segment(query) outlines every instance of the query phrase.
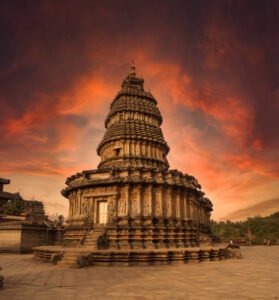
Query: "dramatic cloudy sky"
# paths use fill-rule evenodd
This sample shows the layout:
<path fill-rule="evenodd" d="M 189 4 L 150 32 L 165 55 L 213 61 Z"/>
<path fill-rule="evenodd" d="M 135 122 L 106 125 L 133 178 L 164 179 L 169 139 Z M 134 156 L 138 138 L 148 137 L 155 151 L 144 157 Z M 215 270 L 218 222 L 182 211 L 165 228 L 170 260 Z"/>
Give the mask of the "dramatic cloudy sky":
<path fill-rule="evenodd" d="M 1 1 L 0 18 L 0 113 L 0 177 L 10 178 L 13 182 L 7 190 L 21 192 L 25 198 L 34 198 L 44 201 L 48 213 L 67 213 L 68 203 L 60 194 L 67 176 L 82 170 L 95 168 L 99 160 L 95 149 L 104 132 L 104 119 L 110 103 L 120 87 L 121 82 L 128 72 L 130 60 L 135 60 L 138 73 L 145 78 L 145 88 L 150 90 L 157 99 L 164 119 L 163 127 L 164 135 L 170 146 L 169 160 L 172 167 L 196 176 L 214 205 L 214 218 L 218 219 L 233 211 L 279 196 L 279 138 L 278 37 L 278 1 L 235 0 L 209 1 L 205 0 L 181 1 L 50 1 Z"/>

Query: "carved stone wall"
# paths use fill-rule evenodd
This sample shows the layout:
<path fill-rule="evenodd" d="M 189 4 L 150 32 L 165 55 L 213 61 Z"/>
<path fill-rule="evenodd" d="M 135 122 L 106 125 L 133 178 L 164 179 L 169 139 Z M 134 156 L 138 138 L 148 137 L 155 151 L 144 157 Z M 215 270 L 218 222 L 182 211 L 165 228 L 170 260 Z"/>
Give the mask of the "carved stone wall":
<path fill-rule="evenodd" d="M 99 201 L 107 201 L 107 225 L 116 229 L 109 231 L 115 234 L 118 231 L 136 228 L 148 228 L 153 229 L 148 233 L 144 234 L 154 241 L 153 232 L 159 225 L 163 231 L 173 227 L 188 231 L 189 238 L 192 230 L 196 231 L 195 236 L 197 236 L 199 230 L 209 232 L 210 211 L 212 210 L 210 201 L 202 197 L 203 193 L 196 188 L 186 175 L 178 172 L 169 171 L 167 172 L 151 172 L 147 169 L 122 169 L 110 174 L 106 180 L 90 179 L 90 174 L 85 174 L 89 178 L 87 183 L 84 177 L 80 175 L 80 180 L 84 185 L 76 188 L 68 189 L 66 193 L 69 200 L 70 205 L 68 222 L 71 228 L 88 226 L 95 227 L 98 223 L 97 209 Z M 159 235 L 163 241 L 163 236 L 170 234 L 174 242 L 177 239 L 174 233 L 161 233 Z M 139 237 L 127 236 L 127 240 L 137 239 Z M 73 182 L 77 183 L 77 178 L 74 178 Z M 101 178 L 107 177 L 103 173 Z M 193 241 L 188 243 L 193 245 Z"/>

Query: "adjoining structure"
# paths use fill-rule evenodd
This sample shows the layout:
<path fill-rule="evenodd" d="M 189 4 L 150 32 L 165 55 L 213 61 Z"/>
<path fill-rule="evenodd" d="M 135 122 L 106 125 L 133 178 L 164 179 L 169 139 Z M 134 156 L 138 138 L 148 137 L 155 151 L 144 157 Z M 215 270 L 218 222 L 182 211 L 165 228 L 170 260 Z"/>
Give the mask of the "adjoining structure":
<path fill-rule="evenodd" d="M 101 260 L 104 253 L 110 257 L 107 262 L 123 261 L 117 256 L 122 250 L 127 262 L 139 261 L 141 256 L 148 252 L 152 254 L 163 251 L 166 256 L 171 248 L 177 251 L 198 247 L 202 241 L 210 242 L 210 216 L 212 209 L 212 203 L 205 197 L 200 185 L 194 177 L 176 170 L 170 170 L 167 155 L 170 149 L 164 137 L 160 126 L 163 120 L 155 99 L 151 93 L 144 90 L 144 80 L 136 75 L 135 67 L 133 65 L 128 75 L 122 83 L 121 89 L 111 103 L 110 110 L 105 120 L 106 131 L 103 138 L 97 148 L 97 154 L 102 158 L 97 169 L 84 171 L 68 178 L 66 182 L 67 187 L 62 191 L 62 195 L 69 199 L 69 208 L 68 227 L 64 237 L 64 245 L 72 246 L 79 245 L 79 249 L 93 254 L 95 263 Z M 223 256 L 221 249 L 214 249 L 215 257 Z M 197 254 L 200 248 L 195 248 Z M 212 249 L 207 251 L 209 256 Z"/>
<path fill-rule="evenodd" d="M 11 184 L 9 179 L 0 178 L 0 221 L 4 222 L 9 220 L 9 217 L 5 218 L 6 215 L 12 215 L 17 219 L 16 216 L 20 216 L 27 220 L 32 222 L 41 223 L 47 219 L 47 216 L 45 215 L 43 202 L 35 200 L 27 200 L 23 199 L 19 193 L 12 193 L 4 191 L 4 185 Z"/>
<path fill-rule="evenodd" d="M 51 245 L 61 241 L 61 237 L 63 233 L 63 229 L 50 226 L 51 222 L 47 220 L 44 210 L 44 204 L 40 201 L 23 199 L 19 193 L 12 193 L 4 191 L 4 186 L 10 183 L 9 179 L 0 178 L 0 252 L 14 252 L 21 253 L 32 252 L 32 247 L 42 245 Z"/>

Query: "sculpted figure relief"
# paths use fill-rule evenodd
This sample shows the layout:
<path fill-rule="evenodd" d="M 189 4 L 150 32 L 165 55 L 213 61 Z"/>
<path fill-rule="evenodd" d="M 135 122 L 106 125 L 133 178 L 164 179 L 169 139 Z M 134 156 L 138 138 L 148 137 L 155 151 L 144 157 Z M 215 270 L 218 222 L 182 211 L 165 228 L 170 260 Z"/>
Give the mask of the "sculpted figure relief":
<path fill-rule="evenodd" d="M 120 202 L 119 207 L 119 213 L 123 215 L 124 215 L 126 214 L 127 206 L 126 200 L 122 199 Z"/>
<path fill-rule="evenodd" d="M 149 199 L 144 199 L 144 214 L 147 215 L 151 214 L 151 206 L 149 202 Z"/>
<path fill-rule="evenodd" d="M 113 199 L 111 199 L 108 204 L 108 220 L 109 222 L 113 220 L 113 218 L 115 215 L 116 210 L 115 209 L 115 205 L 116 201 Z"/>
<path fill-rule="evenodd" d="M 88 198 L 84 198 L 82 204 L 82 210 L 83 214 L 88 215 L 89 211 L 89 200 Z"/>
<path fill-rule="evenodd" d="M 176 203 L 176 209 L 175 207 L 176 211 L 176 217 L 179 217 L 180 215 L 179 203 Z"/>
<path fill-rule="evenodd" d="M 158 198 L 155 203 L 155 211 L 157 215 L 160 215 L 161 213 L 161 202 Z"/>
<path fill-rule="evenodd" d="M 170 204 L 168 199 L 167 198 L 166 205 L 166 215 L 169 216 L 171 215 L 170 210 Z"/>
<path fill-rule="evenodd" d="M 140 213 L 139 202 L 136 198 L 135 200 L 132 200 L 132 215 L 136 215 Z"/>

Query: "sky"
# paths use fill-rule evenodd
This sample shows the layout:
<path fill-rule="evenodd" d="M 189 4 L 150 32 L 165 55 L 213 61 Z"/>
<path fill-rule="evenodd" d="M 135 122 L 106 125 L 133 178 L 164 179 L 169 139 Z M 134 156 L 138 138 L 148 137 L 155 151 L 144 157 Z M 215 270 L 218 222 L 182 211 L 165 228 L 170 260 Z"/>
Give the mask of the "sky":
<path fill-rule="evenodd" d="M 234 0 L 152 1 L 62 1 L 1 1 L 0 18 L 0 113 L 0 177 L 11 178 L 11 185 L 5 188 L 9 191 L 20 192 L 25 198 L 43 201 L 48 214 L 68 214 L 68 200 L 60 195 L 67 177 L 82 170 L 95 169 L 99 161 L 96 148 L 104 133 L 104 120 L 109 110 L 109 106 L 129 71 L 130 61 L 135 61 L 137 73 L 145 78 L 145 89 L 150 90 L 157 100 L 164 120 L 162 127 L 165 138 L 171 148 L 168 158 L 171 167 L 195 176 L 214 205 L 213 218 L 217 220 L 238 209 L 244 208 L 279 196 L 279 105 L 278 66 L 279 40 L 278 35 L 279 1 Z"/>

